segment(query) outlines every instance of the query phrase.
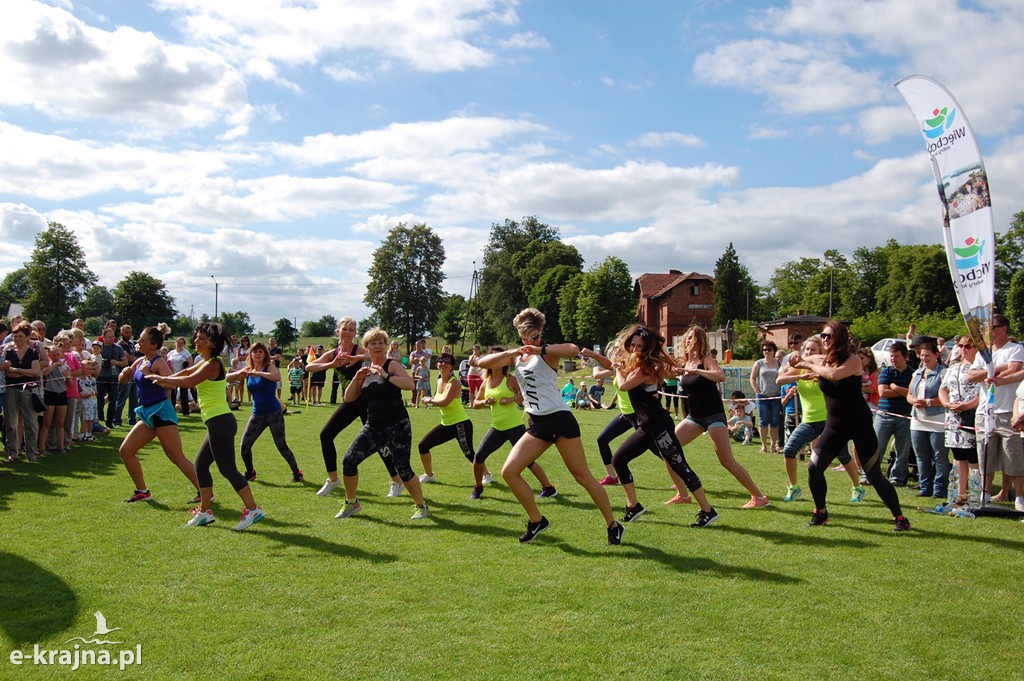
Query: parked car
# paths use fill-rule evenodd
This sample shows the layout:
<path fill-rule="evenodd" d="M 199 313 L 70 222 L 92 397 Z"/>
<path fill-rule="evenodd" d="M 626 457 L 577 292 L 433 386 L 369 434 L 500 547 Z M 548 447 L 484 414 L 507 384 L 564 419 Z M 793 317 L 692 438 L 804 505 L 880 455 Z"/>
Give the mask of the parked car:
<path fill-rule="evenodd" d="M 891 366 L 892 363 L 889 354 L 889 350 L 894 343 L 903 340 L 896 338 L 883 338 L 875 343 L 871 348 L 876 363 L 880 369 L 886 366 Z"/>

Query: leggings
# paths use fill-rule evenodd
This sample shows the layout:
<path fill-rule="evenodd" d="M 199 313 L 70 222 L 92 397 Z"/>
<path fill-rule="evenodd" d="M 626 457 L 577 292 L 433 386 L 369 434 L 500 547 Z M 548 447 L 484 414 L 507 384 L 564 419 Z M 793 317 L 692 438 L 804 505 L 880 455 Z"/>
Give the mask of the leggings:
<path fill-rule="evenodd" d="M 827 484 L 825 474 L 832 462 L 840 453 L 846 451 L 848 442 L 852 440 L 858 452 L 871 452 L 869 460 L 862 458 L 860 462 L 866 478 L 894 517 L 902 515 L 900 503 L 895 489 L 881 470 L 881 455 L 878 451 L 878 441 L 873 428 L 867 423 L 862 424 L 838 423 L 827 421 L 824 430 L 818 439 L 817 446 L 811 456 L 808 468 L 808 481 L 816 509 L 820 511 L 826 509 Z"/>
<path fill-rule="evenodd" d="M 603 464 L 607 466 L 612 463 L 613 454 L 610 446 L 611 442 L 626 433 L 636 428 L 636 420 L 634 414 L 626 415 L 620 413 L 609 422 L 599 435 L 597 439 L 597 443 Z"/>
<path fill-rule="evenodd" d="M 211 465 L 215 462 L 221 475 L 226 478 L 237 492 L 247 486 L 248 482 L 236 466 L 234 440 L 237 430 L 237 423 L 233 414 L 228 413 L 216 416 L 206 421 L 207 434 L 202 443 L 194 463 L 200 488 L 212 487 Z"/>
<path fill-rule="evenodd" d="M 694 492 L 702 487 L 700 479 L 687 463 L 682 448 L 671 425 L 648 424 L 652 430 L 650 434 L 643 429 L 637 429 L 617 450 L 611 461 L 622 484 L 633 484 L 633 476 L 628 466 L 628 462 L 638 457 L 649 449 L 662 459 L 668 462 L 673 471 L 682 478 L 688 489 Z"/>
<path fill-rule="evenodd" d="M 384 457 L 390 458 L 398 476 L 404 483 L 414 477 L 414 473 L 410 465 L 411 441 L 412 436 L 410 420 L 406 417 L 395 423 L 385 426 L 376 426 L 370 423 L 365 424 L 353 440 L 342 461 L 343 476 L 350 477 L 358 475 L 358 465 L 375 452 Z"/>
<path fill-rule="evenodd" d="M 470 462 L 474 462 L 474 453 L 472 444 L 473 426 L 472 421 L 467 420 L 447 426 L 439 424 L 429 431 L 421 440 L 418 445 L 419 452 L 421 456 L 428 453 L 434 448 L 452 440 L 456 438 L 463 454 Z"/>
<path fill-rule="evenodd" d="M 480 442 L 473 460 L 477 464 L 483 464 L 489 456 L 506 442 L 514 446 L 519 439 L 526 433 L 526 425 L 520 424 L 506 430 L 495 430 L 493 427 L 488 429 Z M 536 465 L 536 461 L 529 464 L 527 468 L 533 471 Z"/>
<path fill-rule="evenodd" d="M 296 460 L 286 441 L 284 416 L 280 410 L 270 414 L 260 415 L 252 415 L 248 421 L 242 435 L 241 446 L 241 457 L 247 471 L 254 471 L 253 465 L 252 446 L 265 429 L 269 429 L 279 452 L 291 468 L 293 474 L 297 474 L 299 470 Z"/>
<path fill-rule="evenodd" d="M 340 433 L 358 418 L 365 424 L 366 416 L 361 399 L 354 402 L 343 402 L 334 412 L 323 427 L 320 433 L 320 440 L 326 471 L 333 472 L 338 471 L 337 460 L 337 452 L 334 441 Z M 380 455 L 390 477 L 395 477 L 398 473 L 394 466 L 392 459 L 385 446 Z"/>

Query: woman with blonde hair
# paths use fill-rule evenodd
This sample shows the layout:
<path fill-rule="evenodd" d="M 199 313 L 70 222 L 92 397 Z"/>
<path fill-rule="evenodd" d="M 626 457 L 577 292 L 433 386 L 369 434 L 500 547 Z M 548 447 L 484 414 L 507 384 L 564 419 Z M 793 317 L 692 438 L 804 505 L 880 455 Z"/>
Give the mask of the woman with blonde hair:
<path fill-rule="evenodd" d="M 622 443 L 611 460 L 627 498 L 627 507 L 622 522 L 630 522 L 647 511 L 638 501 L 632 475 L 627 464 L 650 448 L 683 481 L 701 507 L 692 526 L 705 527 L 718 519 L 718 514 L 708 501 L 700 480 L 687 463 L 681 445 L 674 432 L 675 423 L 663 405 L 657 390 L 664 377 L 678 373 L 673 358 L 667 354 L 662 337 L 656 332 L 642 325 L 632 325 L 621 333 L 612 357 L 617 383 L 620 389 L 627 392 L 636 417 L 636 431 Z"/>
<path fill-rule="evenodd" d="M 526 308 L 512 320 L 523 345 L 503 352 L 492 353 L 478 359 L 477 364 L 483 369 L 514 366 L 524 397 L 524 410 L 528 417 L 527 431 L 515 444 L 502 469 L 502 476 L 528 514 L 527 531 L 518 539 L 522 543 L 528 542 L 550 527 L 550 523 L 540 512 L 531 487 L 522 476 L 524 470 L 554 443 L 566 466 L 580 485 L 584 487 L 604 517 L 609 544 L 616 545 L 621 543 L 624 527 L 616 521 L 606 492 L 589 470 L 582 445 L 579 426 L 570 409 L 562 400 L 557 384 L 557 366 L 560 359 L 578 357 L 580 348 L 571 343 L 549 345 L 541 341 L 545 323 L 545 314 L 534 308 Z"/>
<path fill-rule="evenodd" d="M 770 506 L 769 498 L 763 494 L 743 465 L 738 462 L 733 455 L 728 428 L 728 422 L 718 385 L 725 381 L 725 374 L 711 353 L 706 333 L 702 327 L 692 325 L 684 335 L 682 342 L 683 353 L 681 359 L 683 374 L 680 379 L 680 392 L 684 396 L 687 415 L 677 426 L 674 432 L 683 448 L 706 431 L 712 441 L 718 460 L 749 493 L 752 498 L 740 508 L 749 509 Z"/>

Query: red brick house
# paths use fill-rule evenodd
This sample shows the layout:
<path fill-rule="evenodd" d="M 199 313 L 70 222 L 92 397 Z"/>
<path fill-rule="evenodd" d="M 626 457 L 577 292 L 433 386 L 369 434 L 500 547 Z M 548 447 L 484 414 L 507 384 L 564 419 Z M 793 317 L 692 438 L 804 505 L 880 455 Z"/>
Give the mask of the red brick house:
<path fill-rule="evenodd" d="M 666 274 L 643 274 L 635 282 L 634 292 L 639 301 L 636 318 L 638 322 L 656 330 L 665 337 L 671 346 L 675 337 L 682 335 L 691 324 L 698 324 L 706 328 L 711 328 L 714 311 L 714 280 L 711 276 L 694 272 L 684 273 L 675 269 Z"/>

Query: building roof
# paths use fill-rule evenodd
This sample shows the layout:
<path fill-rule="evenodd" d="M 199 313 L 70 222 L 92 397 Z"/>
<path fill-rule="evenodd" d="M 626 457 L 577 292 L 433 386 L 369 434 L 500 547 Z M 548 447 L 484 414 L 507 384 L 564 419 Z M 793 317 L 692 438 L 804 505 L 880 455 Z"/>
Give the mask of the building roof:
<path fill-rule="evenodd" d="M 666 293 L 678 285 L 686 281 L 695 279 L 706 280 L 714 283 L 714 279 L 709 275 L 693 272 L 685 274 L 675 269 L 666 274 L 656 273 L 645 273 L 636 280 L 635 286 L 639 288 L 639 296 L 643 298 L 656 298 Z"/>

